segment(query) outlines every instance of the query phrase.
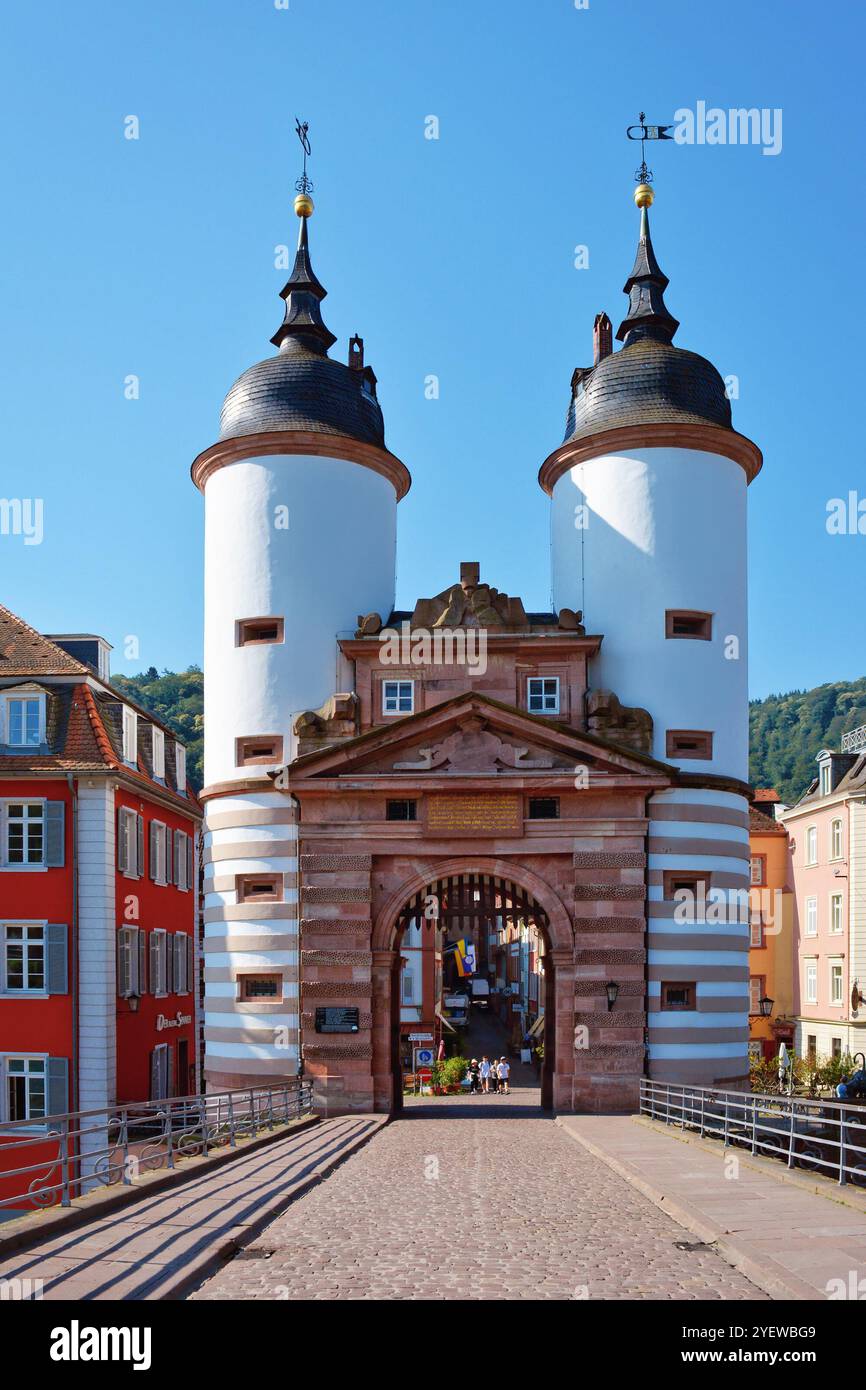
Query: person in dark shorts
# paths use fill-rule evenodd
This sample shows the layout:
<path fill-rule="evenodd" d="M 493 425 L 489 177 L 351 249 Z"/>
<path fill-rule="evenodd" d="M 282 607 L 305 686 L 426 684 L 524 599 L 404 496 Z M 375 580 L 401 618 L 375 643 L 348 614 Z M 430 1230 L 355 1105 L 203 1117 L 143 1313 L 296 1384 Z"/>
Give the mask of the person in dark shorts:
<path fill-rule="evenodd" d="M 477 1094 L 480 1086 L 480 1068 L 477 1059 L 473 1058 L 470 1063 L 468 1071 L 470 1082 L 470 1094 Z"/>

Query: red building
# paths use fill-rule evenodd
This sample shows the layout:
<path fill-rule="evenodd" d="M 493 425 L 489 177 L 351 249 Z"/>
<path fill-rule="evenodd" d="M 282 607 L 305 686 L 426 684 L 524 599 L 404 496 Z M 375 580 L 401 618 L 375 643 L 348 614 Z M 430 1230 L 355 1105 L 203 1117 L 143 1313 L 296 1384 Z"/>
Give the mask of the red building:
<path fill-rule="evenodd" d="M 108 644 L 98 636 L 43 636 L 0 606 L 0 1123 L 28 1119 L 36 1132 L 44 1115 L 189 1092 L 197 1090 L 197 842 L 201 808 L 187 783 L 185 749 L 169 729 L 109 684 Z"/>

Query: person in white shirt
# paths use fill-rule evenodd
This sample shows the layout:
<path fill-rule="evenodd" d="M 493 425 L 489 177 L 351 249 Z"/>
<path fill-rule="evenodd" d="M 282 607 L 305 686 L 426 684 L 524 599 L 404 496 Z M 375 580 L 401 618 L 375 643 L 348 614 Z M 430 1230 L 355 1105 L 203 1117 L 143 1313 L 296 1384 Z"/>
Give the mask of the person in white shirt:
<path fill-rule="evenodd" d="M 484 1056 L 481 1061 L 480 1072 L 482 1083 L 482 1088 L 484 1094 L 489 1093 L 490 1075 L 491 1066 L 488 1058 Z"/>
<path fill-rule="evenodd" d="M 498 1071 L 499 1085 L 500 1090 L 505 1094 L 509 1094 L 510 1062 L 503 1056 L 499 1061 L 497 1071 Z"/>

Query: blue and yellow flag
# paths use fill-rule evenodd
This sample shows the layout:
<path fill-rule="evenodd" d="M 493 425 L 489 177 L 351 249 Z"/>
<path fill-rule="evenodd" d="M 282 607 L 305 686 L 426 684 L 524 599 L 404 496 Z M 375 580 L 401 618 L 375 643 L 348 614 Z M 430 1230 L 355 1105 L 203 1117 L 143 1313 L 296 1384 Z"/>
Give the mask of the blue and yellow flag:
<path fill-rule="evenodd" d="M 464 939 L 459 939 L 456 944 L 456 962 L 459 977 L 466 977 L 474 974 L 476 968 L 474 943 Z"/>

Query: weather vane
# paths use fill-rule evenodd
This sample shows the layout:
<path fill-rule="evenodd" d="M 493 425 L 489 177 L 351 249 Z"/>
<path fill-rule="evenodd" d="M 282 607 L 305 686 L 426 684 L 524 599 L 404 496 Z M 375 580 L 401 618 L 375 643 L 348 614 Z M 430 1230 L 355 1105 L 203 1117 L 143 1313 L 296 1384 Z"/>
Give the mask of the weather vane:
<path fill-rule="evenodd" d="M 313 184 L 307 175 L 306 166 L 307 158 L 311 153 L 311 147 L 308 135 L 308 122 L 302 122 L 296 117 L 295 129 L 303 150 L 303 171 L 301 176 L 296 182 L 295 186 L 298 193 L 303 196 L 307 197 L 313 192 Z"/>
<path fill-rule="evenodd" d="M 668 132 L 672 127 L 659 125 L 646 125 L 645 120 L 645 114 L 642 110 L 639 114 L 639 124 L 627 128 L 627 137 L 632 140 L 640 140 L 642 161 L 635 173 L 635 181 L 639 184 L 650 184 L 653 179 L 653 174 L 646 164 L 645 155 L 645 141 L 650 140 L 669 140 L 674 138 Z"/>

